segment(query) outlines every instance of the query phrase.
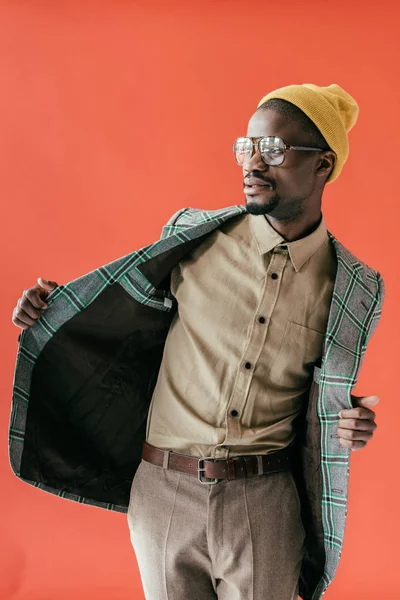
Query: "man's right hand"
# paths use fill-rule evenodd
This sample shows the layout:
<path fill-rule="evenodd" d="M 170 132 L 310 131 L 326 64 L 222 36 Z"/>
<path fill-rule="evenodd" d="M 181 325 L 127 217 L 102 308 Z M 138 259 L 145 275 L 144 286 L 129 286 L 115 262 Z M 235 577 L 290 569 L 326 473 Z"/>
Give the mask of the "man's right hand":
<path fill-rule="evenodd" d="M 47 307 L 45 300 L 51 291 L 58 287 L 57 283 L 52 281 L 48 281 L 38 277 L 38 284 L 32 288 L 24 290 L 22 295 L 18 300 L 13 312 L 12 322 L 18 327 L 25 330 L 35 324 Z"/>

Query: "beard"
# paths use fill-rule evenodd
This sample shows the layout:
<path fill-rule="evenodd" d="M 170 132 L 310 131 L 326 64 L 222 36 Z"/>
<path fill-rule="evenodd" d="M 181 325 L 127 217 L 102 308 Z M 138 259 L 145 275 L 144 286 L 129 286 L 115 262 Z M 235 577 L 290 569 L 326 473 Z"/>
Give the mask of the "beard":
<path fill-rule="evenodd" d="M 249 214 L 256 215 L 263 215 L 270 214 L 279 206 L 281 198 L 278 194 L 276 194 L 270 198 L 267 203 L 258 202 L 252 199 L 248 200 L 246 198 L 246 210 Z"/>

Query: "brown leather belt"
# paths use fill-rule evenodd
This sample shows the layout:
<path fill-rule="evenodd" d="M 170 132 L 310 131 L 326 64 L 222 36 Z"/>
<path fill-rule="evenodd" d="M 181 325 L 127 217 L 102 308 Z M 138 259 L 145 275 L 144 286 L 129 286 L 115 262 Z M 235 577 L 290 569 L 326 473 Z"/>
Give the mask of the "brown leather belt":
<path fill-rule="evenodd" d="M 199 458 L 170 451 L 166 451 L 150 445 L 144 442 L 143 446 L 142 459 L 152 464 L 168 469 L 194 475 L 201 483 L 212 484 L 216 483 L 220 480 L 231 480 L 238 479 L 287 470 L 291 468 L 294 449 L 293 445 L 281 450 L 262 455 L 247 455 L 223 459 L 208 457 Z"/>

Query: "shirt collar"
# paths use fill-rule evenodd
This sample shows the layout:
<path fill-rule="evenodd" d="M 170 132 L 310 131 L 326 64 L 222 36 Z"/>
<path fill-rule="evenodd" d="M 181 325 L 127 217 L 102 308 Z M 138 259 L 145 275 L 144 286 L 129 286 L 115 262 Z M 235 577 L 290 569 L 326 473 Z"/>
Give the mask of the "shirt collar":
<path fill-rule="evenodd" d="M 304 264 L 318 249 L 327 239 L 327 230 L 323 215 L 317 228 L 312 233 L 305 237 L 295 241 L 291 242 L 286 241 L 269 223 L 264 215 L 256 215 L 248 214 L 250 227 L 258 250 L 261 255 L 269 252 L 277 246 L 281 245 L 287 246 L 291 261 L 296 272 L 298 272 Z"/>

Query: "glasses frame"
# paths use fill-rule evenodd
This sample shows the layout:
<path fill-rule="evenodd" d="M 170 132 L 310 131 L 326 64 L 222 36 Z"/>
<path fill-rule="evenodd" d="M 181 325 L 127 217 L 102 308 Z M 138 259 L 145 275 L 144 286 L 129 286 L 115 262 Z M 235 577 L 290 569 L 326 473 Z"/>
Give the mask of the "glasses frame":
<path fill-rule="evenodd" d="M 285 160 L 286 156 L 286 152 L 289 150 L 308 151 L 317 151 L 321 152 L 325 150 L 321 148 L 311 147 L 299 146 L 288 144 L 281 138 L 277 136 L 263 136 L 259 138 L 253 138 L 246 136 L 239 136 L 234 142 L 233 146 L 233 150 L 235 157 L 235 161 L 239 166 L 244 167 L 246 163 L 241 164 L 236 160 L 235 145 L 238 140 L 242 139 L 246 139 L 251 141 L 253 145 L 252 153 L 250 157 L 248 163 L 254 155 L 254 148 L 256 145 L 261 158 L 266 165 L 271 166 L 281 166 Z M 282 162 L 274 165 L 272 165 L 266 162 L 263 157 L 260 150 L 260 145 L 261 141 L 267 139 L 272 139 L 270 138 L 279 139 L 283 143 L 284 147 L 284 152 Z"/>

